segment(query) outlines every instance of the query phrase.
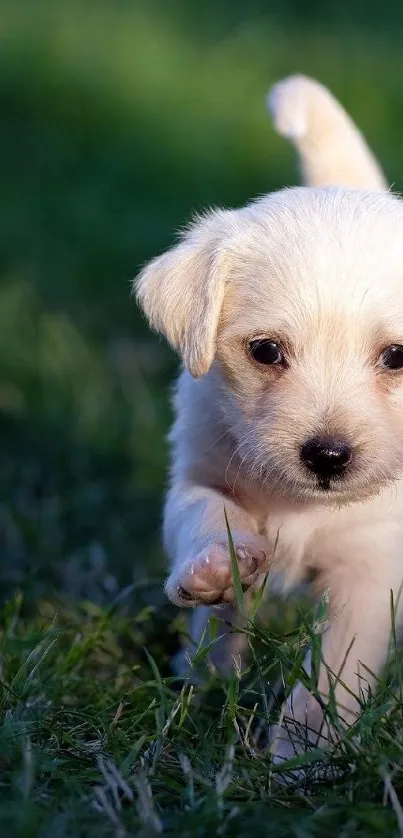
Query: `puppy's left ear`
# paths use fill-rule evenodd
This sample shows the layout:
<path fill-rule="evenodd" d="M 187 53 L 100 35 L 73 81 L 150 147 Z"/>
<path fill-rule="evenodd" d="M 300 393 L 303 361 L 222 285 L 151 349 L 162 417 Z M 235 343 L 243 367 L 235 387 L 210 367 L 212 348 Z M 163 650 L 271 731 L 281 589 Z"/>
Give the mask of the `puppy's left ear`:
<path fill-rule="evenodd" d="M 229 211 L 214 211 L 204 218 L 197 220 L 183 236 L 179 244 L 148 264 L 134 283 L 134 290 L 151 326 L 165 336 L 173 348 L 179 352 L 185 364 L 193 376 L 198 377 L 208 372 L 215 354 L 216 338 L 228 270 L 228 254 L 225 249 L 225 241 L 229 236 L 230 221 L 236 213 Z"/>

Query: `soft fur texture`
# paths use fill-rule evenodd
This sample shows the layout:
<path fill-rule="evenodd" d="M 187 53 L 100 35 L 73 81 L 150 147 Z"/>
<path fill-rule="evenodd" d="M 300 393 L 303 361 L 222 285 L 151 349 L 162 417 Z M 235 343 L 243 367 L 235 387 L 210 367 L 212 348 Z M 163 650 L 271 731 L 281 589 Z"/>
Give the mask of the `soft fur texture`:
<path fill-rule="evenodd" d="M 307 186 L 268 195 L 239 210 L 213 212 L 196 220 L 177 246 L 145 268 L 136 284 L 138 298 L 151 322 L 180 353 L 186 368 L 179 379 L 175 402 L 177 417 L 172 433 L 172 471 L 164 518 L 164 543 L 173 565 L 166 586 L 168 596 L 180 606 L 234 601 L 224 516 L 225 507 L 238 554 L 240 571 L 245 588 L 256 583 L 270 567 L 272 584 L 286 592 L 315 573 L 314 592 L 318 597 L 328 590 L 331 619 L 323 640 L 324 660 L 336 679 L 335 689 L 341 717 L 351 722 L 358 708 L 357 698 L 370 687 L 386 658 L 391 624 L 390 590 L 397 601 L 403 575 L 403 372 L 384 369 L 381 355 L 390 344 L 403 344 L 403 203 L 388 193 L 379 167 L 348 116 L 325 88 L 311 80 L 295 76 L 274 87 L 269 102 L 276 127 L 297 145 Z M 322 486 L 300 460 L 301 445 L 315 437 L 341 438 L 351 445 L 352 459 L 343 475 Z M 308 738 L 325 737 L 321 705 L 299 684 L 288 701 L 285 714 L 306 728 Z M 247 343 L 262 336 L 281 343 L 288 365 L 261 366 L 251 358 Z M 301 748 L 297 731 L 286 735 L 281 730 L 276 733 L 276 754 L 281 759 Z M 218 664 L 239 648 L 240 640 L 229 634 L 215 653 Z M 195 611 L 194 637 L 200 636 L 210 609 Z M 329 674 L 323 665 L 319 685 L 325 697 L 329 688 Z M 236 619 L 230 605 L 225 616 Z"/>

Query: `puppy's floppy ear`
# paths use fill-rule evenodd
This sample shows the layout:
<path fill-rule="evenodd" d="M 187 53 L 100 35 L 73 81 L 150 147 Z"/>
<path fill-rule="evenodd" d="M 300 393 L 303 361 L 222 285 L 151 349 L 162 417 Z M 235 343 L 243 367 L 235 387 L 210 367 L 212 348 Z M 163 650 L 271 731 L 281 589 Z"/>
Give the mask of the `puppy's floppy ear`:
<path fill-rule="evenodd" d="M 227 273 L 228 255 L 225 251 L 225 239 L 229 232 L 229 222 L 235 212 L 218 210 L 194 222 L 191 227 L 182 237 L 180 243 L 161 256 L 151 261 L 143 270 L 134 284 L 134 290 L 151 326 L 165 336 L 174 349 L 178 351 L 192 375 L 196 377 L 201 376 L 207 372 L 214 358 L 217 331 L 224 294 Z"/>

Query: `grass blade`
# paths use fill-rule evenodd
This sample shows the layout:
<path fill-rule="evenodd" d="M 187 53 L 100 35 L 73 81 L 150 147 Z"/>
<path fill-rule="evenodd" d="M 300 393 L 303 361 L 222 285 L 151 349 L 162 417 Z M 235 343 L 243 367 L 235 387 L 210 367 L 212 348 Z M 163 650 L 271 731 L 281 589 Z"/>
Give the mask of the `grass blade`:
<path fill-rule="evenodd" d="M 239 570 L 238 561 L 229 524 L 226 510 L 224 505 L 224 515 L 226 524 L 230 557 L 231 569 L 233 578 L 233 582 L 236 601 L 239 609 L 242 614 L 245 614 L 245 606 L 244 595 Z"/>

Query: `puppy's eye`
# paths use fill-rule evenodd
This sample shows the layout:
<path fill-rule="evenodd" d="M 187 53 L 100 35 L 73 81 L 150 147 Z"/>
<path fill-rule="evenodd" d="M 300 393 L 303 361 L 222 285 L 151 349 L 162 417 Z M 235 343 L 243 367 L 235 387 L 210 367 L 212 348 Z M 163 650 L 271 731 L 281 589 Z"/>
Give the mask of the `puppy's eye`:
<path fill-rule="evenodd" d="M 279 344 L 269 339 L 258 339 L 250 342 L 248 346 L 250 354 L 257 363 L 264 365 L 274 365 L 285 364 L 285 360 L 284 355 Z"/>
<path fill-rule="evenodd" d="M 395 344 L 390 346 L 382 353 L 381 358 L 381 363 L 384 368 L 392 370 L 397 370 L 403 368 L 403 345 Z"/>

